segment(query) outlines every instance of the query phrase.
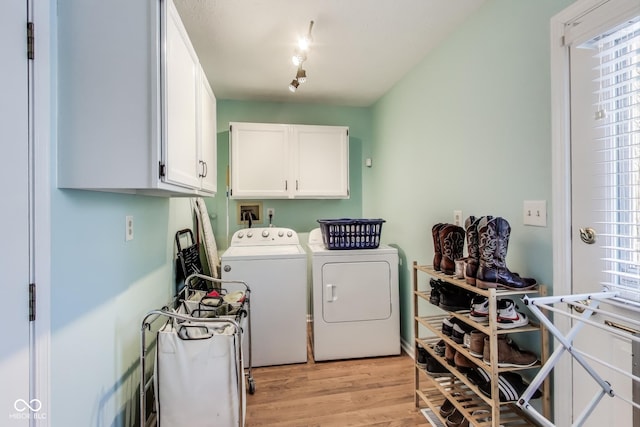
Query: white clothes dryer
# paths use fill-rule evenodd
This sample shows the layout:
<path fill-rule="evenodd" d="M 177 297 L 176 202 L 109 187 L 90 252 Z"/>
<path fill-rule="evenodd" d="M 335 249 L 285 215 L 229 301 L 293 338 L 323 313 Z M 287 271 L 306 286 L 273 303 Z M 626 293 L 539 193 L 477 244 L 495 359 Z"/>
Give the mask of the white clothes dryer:
<path fill-rule="evenodd" d="M 313 229 L 309 236 L 309 248 L 312 266 L 312 326 L 313 357 L 317 361 L 393 355 L 401 354 L 400 332 L 398 274 L 398 253 L 396 248 L 381 244 L 377 249 L 331 250 L 325 248 L 320 229 Z"/>
<path fill-rule="evenodd" d="M 242 229 L 233 234 L 230 246 L 221 256 L 221 275 L 223 280 L 240 280 L 246 282 L 250 289 L 251 355 L 253 367 L 307 362 L 307 254 L 300 244 L 296 232 L 287 228 L 270 227 Z"/>

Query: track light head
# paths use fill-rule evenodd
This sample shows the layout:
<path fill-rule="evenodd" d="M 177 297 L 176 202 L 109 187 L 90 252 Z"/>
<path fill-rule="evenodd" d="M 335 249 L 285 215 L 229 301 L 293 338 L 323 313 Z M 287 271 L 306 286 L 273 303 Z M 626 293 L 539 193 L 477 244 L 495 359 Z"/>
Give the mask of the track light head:
<path fill-rule="evenodd" d="M 293 93 L 296 91 L 300 83 L 299 82 L 297 79 L 293 79 L 289 86 L 289 90 Z"/>
<path fill-rule="evenodd" d="M 307 79 L 306 70 L 305 70 L 301 68 L 303 67 L 299 66 L 296 76 L 296 80 L 301 84 L 303 84 L 305 83 Z"/>

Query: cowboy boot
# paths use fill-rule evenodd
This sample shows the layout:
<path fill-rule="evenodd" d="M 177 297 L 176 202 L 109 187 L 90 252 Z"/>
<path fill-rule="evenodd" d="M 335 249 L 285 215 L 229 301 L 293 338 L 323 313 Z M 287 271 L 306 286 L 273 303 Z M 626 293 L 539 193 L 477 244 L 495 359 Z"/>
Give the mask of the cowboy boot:
<path fill-rule="evenodd" d="M 453 275 L 455 271 L 455 261 L 463 257 L 464 239 L 464 235 L 465 233 L 463 228 L 452 224 L 446 224 L 439 230 L 441 257 L 440 269 L 444 274 Z"/>
<path fill-rule="evenodd" d="M 465 275 L 465 280 L 467 284 L 475 286 L 476 282 L 476 275 L 479 259 L 477 224 L 481 218 L 477 218 L 474 216 L 470 216 L 465 222 L 465 227 L 467 242 L 467 247 L 468 255 L 466 260 Z"/>
<path fill-rule="evenodd" d="M 506 257 L 510 232 L 510 227 L 508 222 L 504 218 L 498 217 L 494 218 L 488 217 L 482 217 L 478 224 L 478 242 L 480 258 L 476 275 L 476 286 L 482 289 L 497 288 L 499 287 L 517 290 L 533 288 L 536 284 L 535 279 L 523 278 L 509 270 L 506 265 Z"/>
<path fill-rule="evenodd" d="M 434 250 L 433 267 L 435 271 L 440 271 L 440 267 L 442 255 L 440 244 L 439 230 L 447 224 L 437 223 L 432 228 L 432 233 L 434 244 Z"/>

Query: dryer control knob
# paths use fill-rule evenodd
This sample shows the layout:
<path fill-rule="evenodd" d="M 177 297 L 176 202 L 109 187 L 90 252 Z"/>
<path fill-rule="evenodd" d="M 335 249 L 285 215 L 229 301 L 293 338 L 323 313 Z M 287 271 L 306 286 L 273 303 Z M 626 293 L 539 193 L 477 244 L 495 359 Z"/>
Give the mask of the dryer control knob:
<path fill-rule="evenodd" d="M 248 239 L 249 238 L 253 237 L 253 233 L 252 232 L 248 232 L 247 235 Z"/>
<path fill-rule="evenodd" d="M 261 234 L 262 234 L 262 237 L 266 237 L 265 238 L 269 236 L 269 231 L 267 230 L 263 230 Z"/>
<path fill-rule="evenodd" d="M 284 233 L 281 229 L 278 233 L 279 238 L 280 237 L 283 237 L 284 235 Z"/>
<path fill-rule="evenodd" d="M 287 237 L 292 237 L 293 234 L 292 231 L 288 231 L 287 233 Z"/>
<path fill-rule="evenodd" d="M 243 232 L 239 232 L 237 236 L 239 238 L 240 238 L 244 237 L 244 233 Z"/>
<path fill-rule="evenodd" d="M 224 265 L 223 269 L 224 269 L 225 272 L 227 272 L 231 271 L 231 266 L 229 265 Z"/>

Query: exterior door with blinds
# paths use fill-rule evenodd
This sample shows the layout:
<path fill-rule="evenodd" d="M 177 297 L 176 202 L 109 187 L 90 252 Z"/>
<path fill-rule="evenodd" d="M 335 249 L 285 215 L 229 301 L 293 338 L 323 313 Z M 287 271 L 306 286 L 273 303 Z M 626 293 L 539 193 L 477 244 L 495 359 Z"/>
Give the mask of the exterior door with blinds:
<path fill-rule="evenodd" d="M 571 136 L 572 290 L 574 294 L 598 292 L 604 289 L 618 291 L 633 303 L 640 300 L 640 12 L 613 21 L 597 8 L 576 22 L 574 34 L 582 34 L 569 42 L 571 110 Z M 575 348 L 593 357 L 591 365 L 605 380 L 610 381 L 617 395 L 630 399 L 632 395 L 632 381 L 617 371 L 614 366 L 625 372 L 632 372 L 632 343 L 603 330 L 590 328 L 575 338 Z M 623 400 L 605 396 L 587 419 L 585 426 L 637 426 L 633 420 L 634 407 Z M 572 372 L 574 422 L 600 388 L 578 363 L 573 361 Z M 639 311 L 600 306 L 606 310 L 637 319 Z M 617 0 L 611 0 L 607 7 L 620 11 L 613 6 Z"/>

